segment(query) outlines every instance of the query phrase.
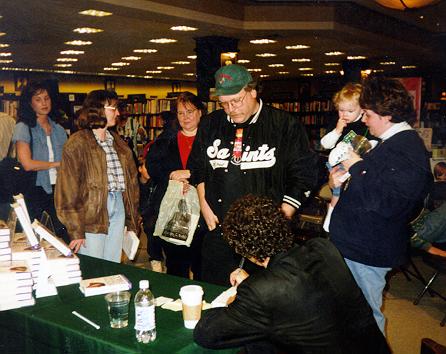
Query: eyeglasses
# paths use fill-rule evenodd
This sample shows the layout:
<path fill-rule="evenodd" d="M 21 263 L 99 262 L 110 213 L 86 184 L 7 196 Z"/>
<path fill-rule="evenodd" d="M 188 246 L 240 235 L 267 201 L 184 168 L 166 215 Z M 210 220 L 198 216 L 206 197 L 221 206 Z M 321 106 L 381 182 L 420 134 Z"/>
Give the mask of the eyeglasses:
<path fill-rule="evenodd" d="M 177 116 L 180 117 L 186 116 L 190 116 L 198 109 L 189 109 L 185 111 L 177 111 Z"/>
<path fill-rule="evenodd" d="M 111 106 L 106 105 L 105 107 L 104 105 L 104 109 L 110 109 L 115 111 L 116 109 L 117 111 L 117 107 Z"/>
<path fill-rule="evenodd" d="M 248 92 L 246 91 L 245 90 L 245 95 L 242 97 L 238 97 L 240 98 L 233 99 L 227 102 L 223 102 L 219 101 L 218 103 L 222 108 L 227 109 L 231 106 L 231 107 L 235 108 L 239 108 L 242 105 L 245 98 Z"/>

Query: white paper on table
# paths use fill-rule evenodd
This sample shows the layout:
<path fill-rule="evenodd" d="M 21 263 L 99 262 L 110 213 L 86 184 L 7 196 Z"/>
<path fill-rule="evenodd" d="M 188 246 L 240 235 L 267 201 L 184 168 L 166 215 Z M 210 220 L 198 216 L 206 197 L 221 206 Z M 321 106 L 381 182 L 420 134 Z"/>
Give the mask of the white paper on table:
<path fill-rule="evenodd" d="M 211 306 L 212 308 L 221 307 L 226 307 L 227 303 L 230 298 L 235 296 L 237 292 L 237 288 L 235 287 L 230 287 L 230 288 L 224 291 L 211 302 Z"/>
<path fill-rule="evenodd" d="M 181 299 L 177 299 L 177 300 L 166 303 L 160 307 L 167 310 L 175 311 L 175 312 L 183 310 L 182 309 L 182 303 Z"/>
<path fill-rule="evenodd" d="M 162 296 L 155 298 L 155 306 L 161 306 L 169 302 L 172 302 L 173 300 L 172 298 L 164 297 L 165 296 Z"/>

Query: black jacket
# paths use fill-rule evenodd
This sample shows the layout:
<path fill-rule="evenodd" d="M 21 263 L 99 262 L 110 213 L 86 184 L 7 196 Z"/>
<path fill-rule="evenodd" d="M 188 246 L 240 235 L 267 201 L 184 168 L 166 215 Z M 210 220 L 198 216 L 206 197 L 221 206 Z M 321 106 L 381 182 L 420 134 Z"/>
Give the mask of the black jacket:
<path fill-rule="evenodd" d="M 194 338 L 197 343 L 208 348 L 231 348 L 265 341 L 288 353 L 323 354 L 375 354 L 390 353 L 385 339 L 373 318 L 372 311 L 354 280 L 341 256 L 334 246 L 327 239 L 318 238 L 307 241 L 304 246 L 296 246 L 287 252 L 271 258 L 267 268 L 250 276 L 238 287 L 235 301 L 226 308 L 212 309 L 202 313 L 202 317 L 194 331 Z M 263 347 L 262 354 L 267 353 Z M 260 352 L 249 350 L 249 353 Z"/>

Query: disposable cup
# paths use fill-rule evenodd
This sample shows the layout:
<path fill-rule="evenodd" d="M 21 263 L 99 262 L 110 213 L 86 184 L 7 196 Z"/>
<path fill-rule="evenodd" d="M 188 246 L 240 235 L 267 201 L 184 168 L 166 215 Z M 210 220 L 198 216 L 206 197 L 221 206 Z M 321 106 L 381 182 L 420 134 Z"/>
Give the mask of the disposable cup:
<path fill-rule="evenodd" d="M 118 291 L 120 292 L 115 292 L 105 295 L 105 299 L 107 303 L 108 311 L 110 322 L 110 326 L 113 328 L 123 328 L 128 326 L 128 319 L 129 305 L 131 294 L 127 291 Z"/>
<path fill-rule="evenodd" d="M 180 295 L 182 303 L 184 326 L 189 329 L 193 329 L 196 325 L 201 317 L 202 304 L 203 290 L 201 286 L 195 285 L 190 285 L 184 286 L 180 289 Z"/>

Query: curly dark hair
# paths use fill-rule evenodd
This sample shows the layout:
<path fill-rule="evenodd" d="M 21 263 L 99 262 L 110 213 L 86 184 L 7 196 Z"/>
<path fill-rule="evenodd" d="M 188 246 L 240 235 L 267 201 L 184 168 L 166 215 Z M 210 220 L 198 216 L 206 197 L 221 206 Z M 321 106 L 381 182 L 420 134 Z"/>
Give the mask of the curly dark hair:
<path fill-rule="evenodd" d="M 84 101 L 78 117 L 77 124 L 80 129 L 94 129 L 103 128 L 107 125 L 107 120 L 105 115 L 104 106 L 107 105 L 111 105 L 114 100 L 117 104 L 119 99 L 117 94 L 115 91 L 107 90 L 94 90 L 89 93 Z"/>
<path fill-rule="evenodd" d="M 290 228 L 289 222 L 281 212 L 279 206 L 269 198 L 262 196 L 246 195 L 233 203 L 227 213 L 222 226 L 223 232 L 223 237 L 236 252 L 245 257 L 253 257 L 262 263 L 266 258 L 281 252 L 289 250 L 293 244 L 293 235 Z"/>
<path fill-rule="evenodd" d="M 18 108 L 18 122 L 22 122 L 31 127 L 35 127 L 37 123 L 37 116 L 34 110 L 31 105 L 32 99 L 33 96 L 38 95 L 45 91 L 47 92 L 51 99 L 51 110 L 48 116 L 51 120 L 57 121 L 58 115 L 56 105 L 56 101 L 53 96 L 53 93 L 48 83 L 44 82 L 39 82 L 35 81 L 27 84 L 23 89 L 20 96 Z"/>
<path fill-rule="evenodd" d="M 391 116 L 391 122 L 398 123 L 405 121 L 412 124 L 416 119 L 413 99 L 400 81 L 396 79 L 381 77 L 370 77 L 363 81 L 363 89 L 359 101 L 362 108 L 371 110 L 381 116 Z"/>

